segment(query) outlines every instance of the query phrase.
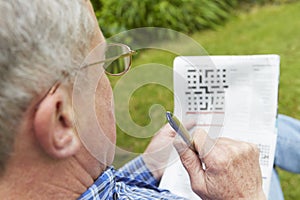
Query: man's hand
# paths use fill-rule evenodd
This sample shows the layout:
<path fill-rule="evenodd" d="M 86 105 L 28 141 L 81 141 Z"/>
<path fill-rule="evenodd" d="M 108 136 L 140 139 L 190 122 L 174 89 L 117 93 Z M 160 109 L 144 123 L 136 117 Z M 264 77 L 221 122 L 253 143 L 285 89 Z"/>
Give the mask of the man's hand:
<path fill-rule="evenodd" d="M 169 157 L 171 152 L 173 148 L 173 141 L 176 135 L 176 133 L 172 127 L 168 124 L 167 124 L 161 128 L 155 135 L 152 139 L 150 143 L 142 156 L 144 161 L 149 169 L 157 180 L 160 180 L 168 163 Z M 195 124 L 195 122 L 187 122 L 189 123 L 185 123 L 185 127 L 190 130 Z"/>
<path fill-rule="evenodd" d="M 219 138 L 214 146 L 209 153 L 202 158 L 204 141 L 206 141 L 207 135 L 203 130 L 197 130 L 193 137 L 196 150 L 198 151 L 202 159 L 200 160 L 198 155 L 181 142 L 175 141 L 174 143 L 175 147 L 180 155 L 181 160 L 189 175 L 193 191 L 205 200 L 220 200 L 247 199 L 256 200 L 265 199 L 265 198 L 262 188 L 262 180 L 259 162 L 259 149 L 253 144 L 233 140 L 226 138 Z M 202 162 L 205 163 L 205 169 L 202 168 Z"/>
<path fill-rule="evenodd" d="M 155 135 L 152 139 L 150 143 L 142 156 L 144 161 L 149 169 L 157 180 L 160 180 L 161 176 L 162 176 L 168 161 L 172 148 L 172 144 L 174 139 L 176 135 L 176 132 L 171 128 L 169 124 L 167 124 L 161 128 Z"/>

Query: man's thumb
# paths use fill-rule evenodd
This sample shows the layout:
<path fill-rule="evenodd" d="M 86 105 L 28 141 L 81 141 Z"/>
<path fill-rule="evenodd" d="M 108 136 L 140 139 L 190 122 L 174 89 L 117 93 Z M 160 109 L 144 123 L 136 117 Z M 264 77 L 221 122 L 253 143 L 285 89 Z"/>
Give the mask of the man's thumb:
<path fill-rule="evenodd" d="M 173 143 L 173 144 L 179 155 L 182 163 L 189 175 L 192 188 L 195 192 L 199 194 L 199 192 L 205 190 L 205 173 L 202 167 L 202 163 L 198 155 L 190 149 L 188 148 L 186 144 L 181 141 L 177 140 L 176 139 Z"/>

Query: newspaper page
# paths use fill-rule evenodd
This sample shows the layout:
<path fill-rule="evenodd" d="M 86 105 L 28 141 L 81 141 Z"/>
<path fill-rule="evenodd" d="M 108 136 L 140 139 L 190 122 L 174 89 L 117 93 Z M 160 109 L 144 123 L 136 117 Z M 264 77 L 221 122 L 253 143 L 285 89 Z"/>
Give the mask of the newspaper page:
<path fill-rule="evenodd" d="M 250 56 L 187 56 L 175 58 L 174 63 L 174 114 L 184 122 L 192 119 L 197 121 L 196 128 L 201 128 L 207 131 L 210 137 L 216 139 L 219 137 L 227 137 L 256 144 L 260 151 L 260 165 L 262 173 L 263 185 L 264 193 L 268 196 L 275 151 L 277 135 L 276 123 L 278 95 L 279 73 L 280 57 L 277 55 L 252 55 Z M 176 194 L 191 199 L 200 199 L 196 194 L 192 192 L 188 175 L 181 163 L 175 149 L 169 159 L 169 164 L 161 180 L 160 187 L 167 189 Z"/>

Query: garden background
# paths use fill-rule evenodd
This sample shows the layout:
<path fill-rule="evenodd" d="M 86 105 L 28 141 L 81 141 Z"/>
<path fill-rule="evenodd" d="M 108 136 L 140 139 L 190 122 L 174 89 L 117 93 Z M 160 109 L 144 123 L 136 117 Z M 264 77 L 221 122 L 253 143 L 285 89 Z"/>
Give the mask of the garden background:
<path fill-rule="evenodd" d="M 279 94 L 279 113 L 285 114 L 300 119 L 300 81 L 299 77 L 300 71 L 300 2 L 284 0 L 222 0 L 218 1 L 206 0 L 139 0 L 135 1 L 129 0 L 92 0 L 100 26 L 105 36 L 109 37 L 122 31 L 134 28 L 149 26 L 170 28 L 187 34 L 201 44 L 210 55 L 240 55 L 263 54 L 278 54 L 281 58 L 281 70 Z M 149 124 L 150 119 L 147 112 L 153 103 L 163 105 L 166 110 L 173 110 L 173 94 L 167 89 L 155 84 L 148 84 L 135 91 L 131 98 L 129 107 L 132 119 L 141 126 Z M 278 169 L 284 194 L 286 200 L 293 200 L 300 199 L 300 175 L 294 174 Z M 133 62 L 133 67 L 144 63 L 155 62 L 171 66 L 175 55 L 165 52 L 154 50 L 141 51 Z M 151 139 L 140 139 L 129 136 L 117 127 L 117 145 L 129 151 L 142 153 Z M 111 77 L 112 85 L 119 79 Z"/>

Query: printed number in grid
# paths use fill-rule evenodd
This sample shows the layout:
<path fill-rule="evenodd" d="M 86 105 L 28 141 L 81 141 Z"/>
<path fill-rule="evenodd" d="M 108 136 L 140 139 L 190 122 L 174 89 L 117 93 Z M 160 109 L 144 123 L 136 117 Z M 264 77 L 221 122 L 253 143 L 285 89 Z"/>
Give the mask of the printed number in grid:
<path fill-rule="evenodd" d="M 260 156 L 259 161 L 260 159 L 260 165 L 268 166 L 269 162 L 269 160 L 270 146 L 268 145 L 258 144 L 258 147 L 260 152 Z"/>

